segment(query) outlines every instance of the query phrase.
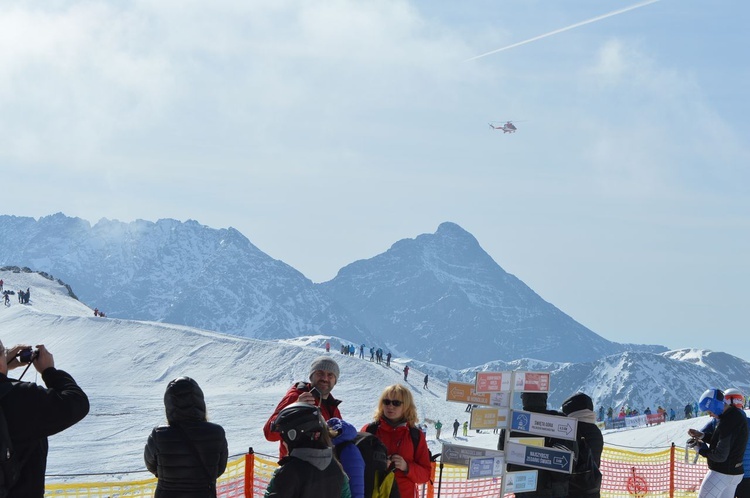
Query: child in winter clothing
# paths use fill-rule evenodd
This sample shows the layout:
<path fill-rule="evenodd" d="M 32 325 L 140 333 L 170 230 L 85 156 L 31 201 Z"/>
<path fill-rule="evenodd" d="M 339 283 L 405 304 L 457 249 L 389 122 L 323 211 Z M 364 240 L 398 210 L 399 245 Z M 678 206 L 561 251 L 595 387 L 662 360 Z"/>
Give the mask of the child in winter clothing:
<path fill-rule="evenodd" d="M 352 498 L 347 477 L 338 461 L 334 458 L 329 429 L 318 408 L 303 402 L 297 402 L 289 405 L 282 409 L 272 423 L 271 430 L 281 434 L 282 443 L 288 454 L 279 461 L 280 467 L 274 472 L 263 498 Z"/>
<path fill-rule="evenodd" d="M 357 429 L 351 424 L 338 418 L 330 418 L 327 423 L 333 439 L 332 441 L 340 462 L 349 479 L 349 484 L 352 498 L 364 498 L 364 492 L 365 488 L 364 483 L 365 463 L 359 450 L 355 445 L 351 443 L 357 435 Z"/>

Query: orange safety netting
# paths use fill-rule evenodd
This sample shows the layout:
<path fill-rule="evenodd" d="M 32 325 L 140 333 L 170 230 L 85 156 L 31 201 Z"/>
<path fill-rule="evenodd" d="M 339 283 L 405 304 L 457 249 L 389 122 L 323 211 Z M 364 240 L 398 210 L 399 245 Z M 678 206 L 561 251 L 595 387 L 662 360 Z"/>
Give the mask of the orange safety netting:
<path fill-rule="evenodd" d="M 707 470 L 705 459 L 700 458 L 693 464 L 695 453 L 674 446 L 669 449 L 646 453 L 605 447 L 602 457 L 601 470 L 603 475 L 601 493 L 601 498 L 640 497 L 666 497 L 671 498 L 694 497 Z M 272 475 L 277 466 L 276 460 L 266 459 L 254 454 L 248 454 L 229 463 L 225 472 L 217 482 L 218 498 L 259 498 L 263 496 Z M 490 478 L 467 480 L 467 467 L 433 464 L 432 482 L 419 487 L 419 498 L 496 498 L 500 496 L 501 478 Z M 73 498 L 108 497 L 139 498 L 152 497 L 156 486 L 156 478 L 125 482 L 91 482 L 87 483 L 47 484 L 45 496 Z M 518 497 L 523 498 L 523 494 L 519 493 Z"/>

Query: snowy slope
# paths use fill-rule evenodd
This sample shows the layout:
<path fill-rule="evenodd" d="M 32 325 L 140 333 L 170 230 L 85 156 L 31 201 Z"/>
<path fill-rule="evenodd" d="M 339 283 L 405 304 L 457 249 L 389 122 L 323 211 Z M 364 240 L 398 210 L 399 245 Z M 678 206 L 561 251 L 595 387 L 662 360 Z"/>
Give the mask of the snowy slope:
<path fill-rule="evenodd" d="M 113 473 L 112 479 L 135 479 L 146 474 L 116 475 L 126 471 L 143 471 L 142 452 L 147 436 L 153 426 L 165 422 L 162 397 L 168 381 L 183 374 L 194 377 L 205 390 L 211 420 L 224 426 L 227 432 L 231 454 L 241 454 L 251 447 L 261 454 L 276 455 L 277 445 L 264 440 L 261 427 L 291 382 L 306 378 L 311 360 L 321 354 L 324 336 L 277 342 L 256 340 L 163 324 L 94 317 L 90 309 L 69 297 L 65 288 L 36 274 L 0 273 L 8 288 L 31 288 L 31 304 L 25 307 L 14 300 L 9 308 L 0 307 L 0 337 L 7 346 L 19 343 L 45 344 L 54 355 L 57 367 L 70 372 L 89 395 L 92 408 L 90 414 L 78 425 L 51 438 L 48 474 Z M 386 385 L 403 382 L 402 362 L 396 358 L 390 368 L 332 352 L 341 367 L 341 379 L 333 394 L 342 399 L 341 411 L 357 427 L 370 421 L 377 396 Z M 443 434 L 451 435 L 450 424 L 455 417 L 461 422 L 467 419 L 464 405 L 445 402 L 445 384 L 431 379 L 429 390 L 422 389 L 423 372 L 413 367 L 408 381 L 416 400 L 420 417 L 427 420 L 441 419 L 446 425 Z M 616 432 L 606 436 L 608 443 L 640 448 L 667 447 L 672 440 L 682 446 L 687 427 L 701 427 L 705 421 L 671 422 L 662 426 Z M 470 431 L 468 437 L 442 439 L 466 445 L 494 448 L 497 436 L 490 433 L 479 434 Z M 441 452 L 431 425 L 428 437 L 433 453 Z M 42 382 L 32 368 L 23 379 Z M 91 481 L 95 478 L 83 476 L 75 479 Z M 18 377 L 20 370 L 13 370 L 10 376 Z"/>

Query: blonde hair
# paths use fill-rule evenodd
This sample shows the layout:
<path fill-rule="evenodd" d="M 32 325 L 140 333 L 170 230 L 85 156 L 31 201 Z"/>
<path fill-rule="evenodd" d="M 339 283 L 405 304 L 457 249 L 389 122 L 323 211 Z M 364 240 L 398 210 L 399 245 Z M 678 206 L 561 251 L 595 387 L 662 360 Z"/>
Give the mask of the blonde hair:
<path fill-rule="evenodd" d="M 383 399 L 397 400 L 402 401 L 403 410 L 402 415 L 403 418 L 409 426 L 415 426 L 419 419 L 413 397 L 411 391 L 406 387 L 400 384 L 395 384 L 386 387 L 380 396 L 378 402 L 374 416 L 374 421 L 378 421 L 384 417 L 383 403 Z"/>

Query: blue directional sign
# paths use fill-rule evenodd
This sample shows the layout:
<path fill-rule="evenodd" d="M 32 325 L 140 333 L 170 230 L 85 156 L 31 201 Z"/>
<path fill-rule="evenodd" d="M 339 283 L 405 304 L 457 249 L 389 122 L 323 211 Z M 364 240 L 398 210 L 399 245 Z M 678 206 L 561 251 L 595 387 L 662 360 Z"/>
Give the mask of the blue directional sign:
<path fill-rule="evenodd" d="M 467 478 L 470 479 L 474 479 L 494 477 L 501 477 L 504 469 L 504 460 L 502 456 L 497 456 L 493 457 L 483 457 L 471 458 L 470 460 Z"/>
<path fill-rule="evenodd" d="M 551 415 L 517 410 L 511 410 L 511 429 L 536 435 L 546 436 L 570 440 L 575 440 L 577 431 L 577 420 L 562 416 Z"/>
<path fill-rule="evenodd" d="M 534 468 L 564 473 L 571 473 L 573 462 L 573 452 L 569 451 L 552 448 L 532 446 L 528 446 L 516 443 L 508 442 L 505 449 L 505 455 L 506 463 L 512 463 Z"/>

